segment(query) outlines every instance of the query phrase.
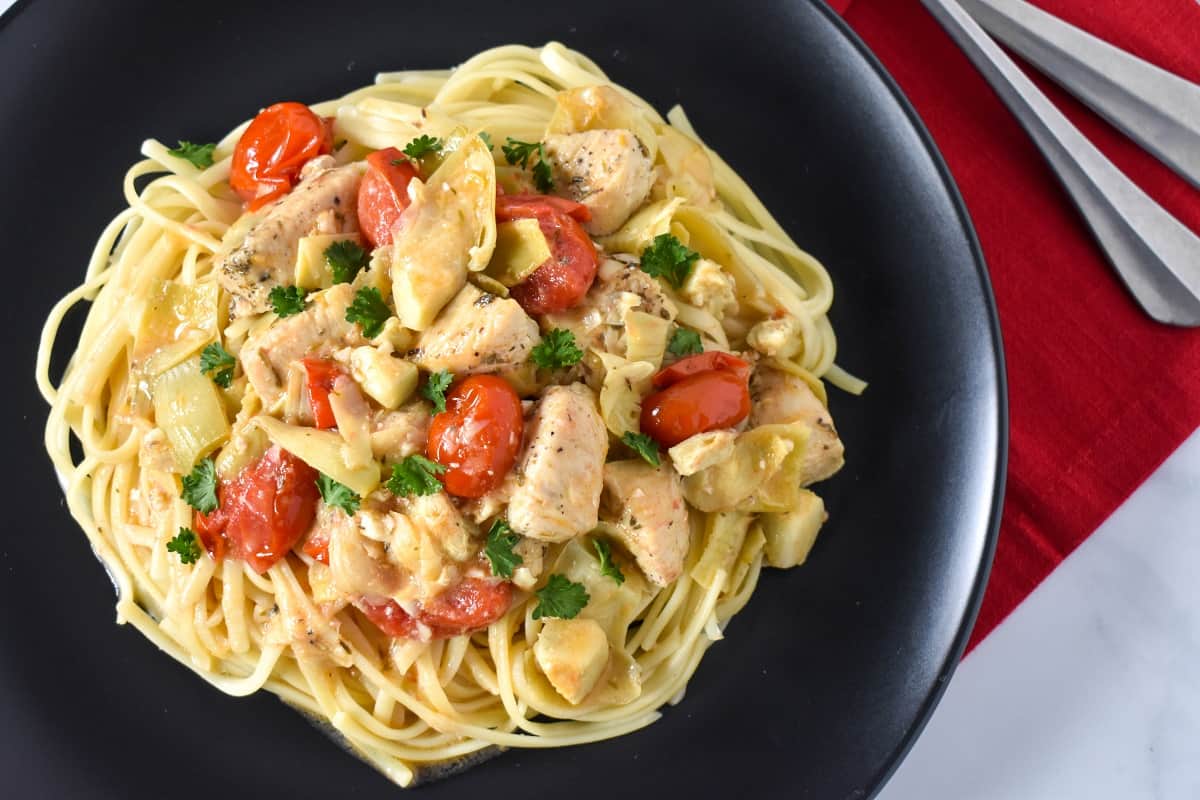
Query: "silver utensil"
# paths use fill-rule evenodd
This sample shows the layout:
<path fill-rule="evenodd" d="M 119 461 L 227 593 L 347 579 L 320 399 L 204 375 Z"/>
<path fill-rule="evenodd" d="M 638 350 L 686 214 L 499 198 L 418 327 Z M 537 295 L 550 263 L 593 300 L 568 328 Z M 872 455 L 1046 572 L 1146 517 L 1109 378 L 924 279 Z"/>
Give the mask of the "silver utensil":
<path fill-rule="evenodd" d="M 991 35 L 1002 41 L 1195 186 L 1200 188 L 1200 86 L 1140 59 L 1021 0 L 960 0 L 964 9 Z"/>
<path fill-rule="evenodd" d="M 1151 317 L 1166 324 L 1200 327 L 1200 239 L 1156 203 L 1123 174 L 1069 122 L 955 0 L 922 0 L 924 5 L 971 60 L 1034 141 L 1072 199 L 1129 291 Z"/>

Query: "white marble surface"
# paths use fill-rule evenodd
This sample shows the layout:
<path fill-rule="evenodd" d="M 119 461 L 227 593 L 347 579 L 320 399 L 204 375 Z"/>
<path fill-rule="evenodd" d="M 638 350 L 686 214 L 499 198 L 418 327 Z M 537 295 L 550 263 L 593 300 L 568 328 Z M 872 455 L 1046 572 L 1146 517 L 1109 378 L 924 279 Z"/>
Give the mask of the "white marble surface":
<path fill-rule="evenodd" d="M 962 663 L 926 730 L 878 800 L 1195 800 L 1200 797 L 1200 435 L 1198 431 Z"/>

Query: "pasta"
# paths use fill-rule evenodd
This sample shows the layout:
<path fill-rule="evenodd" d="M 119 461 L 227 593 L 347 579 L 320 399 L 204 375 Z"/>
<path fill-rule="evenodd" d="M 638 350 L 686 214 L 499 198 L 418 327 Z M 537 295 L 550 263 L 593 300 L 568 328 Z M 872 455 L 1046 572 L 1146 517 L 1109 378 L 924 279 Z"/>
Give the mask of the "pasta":
<path fill-rule="evenodd" d="M 502 748 L 568 746 L 621 735 L 655 722 L 664 704 L 677 702 L 704 653 L 749 599 L 763 567 L 801 564 L 826 516 L 819 497 L 804 488 L 841 467 L 841 444 L 825 406 L 824 379 L 856 394 L 865 385 L 834 365 L 836 341 L 827 316 L 834 290 L 826 270 L 792 241 L 734 171 L 701 141 L 678 106 L 663 117 L 581 55 L 553 42 L 541 48 L 497 46 L 454 69 L 390 73 L 339 99 L 281 111 L 321 149 L 288 176 L 247 185 L 246 144 L 260 133 L 246 122 L 199 156 L 148 139 L 123 184 L 127 206 L 100 235 L 81 285 L 56 304 L 43 329 L 36 376 L 50 408 L 45 440 L 73 514 L 116 584 L 117 616 L 224 693 L 241 696 L 264 689 L 326 723 L 369 763 L 402 787 Z M 666 393 L 701 377 L 746 404 L 700 431 L 669 417 Z M 510 436 L 485 443 L 454 439 L 469 389 Z M 66 373 L 55 384 L 48 367 L 64 315 L 81 302 L 91 305 Z M 258 492 L 272 496 L 269 526 L 236 516 Z M 553 286 L 537 277 L 552 261 L 572 268 Z M 487 456 L 487 470 L 472 472 L 464 463 Z M 602 169 L 580 168 L 600 150 Z"/>

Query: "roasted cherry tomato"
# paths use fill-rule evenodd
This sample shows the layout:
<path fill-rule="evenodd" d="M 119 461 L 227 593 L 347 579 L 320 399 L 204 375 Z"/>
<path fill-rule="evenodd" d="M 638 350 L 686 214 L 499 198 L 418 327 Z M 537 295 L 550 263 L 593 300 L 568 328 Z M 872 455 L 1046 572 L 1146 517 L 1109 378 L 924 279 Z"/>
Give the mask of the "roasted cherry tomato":
<path fill-rule="evenodd" d="M 578 304 L 591 286 L 596 274 L 598 261 L 594 245 L 578 221 L 591 219 L 587 207 L 563 198 L 541 195 L 498 195 L 496 203 L 497 222 L 528 218 L 536 218 L 551 250 L 551 257 L 544 262 L 525 280 L 511 288 L 510 293 L 529 315 L 561 312 Z"/>
<path fill-rule="evenodd" d="M 328 359 L 306 358 L 301 361 L 306 373 L 306 386 L 315 426 L 320 429 L 330 429 L 336 427 L 336 420 L 329 399 L 335 380 L 346 373 L 334 362 Z"/>
<path fill-rule="evenodd" d="M 310 527 L 315 516 L 319 491 L 316 485 L 317 472 L 298 458 L 276 446 L 272 446 L 264 455 L 248 466 L 233 481 L 222 481 L 217 490 L 219 508 L 210 514 L 194 513 L 193 527 L 212 556 L 218 559 L 227 554 L 244 561 L 261 574 L 288 552 Z"/>
<path fill-rule="evenodd" d="M 327 532 L 315 533 L 306 540 L 301 548 L 304 553 L 320 563 L 327 565 L 329 564 L 329 557 L 328 553 L 329 545 L 329 541 Z"/>
<path fill-rule="evenodd" d="M 231 187 L 246 203 L 249 210 L 255 210 L 288 193 L 299 180 L 299 174 L 304 165 L 314 157 L 332 152 L 332 126 L 301 103 L 285 102 L 272 105 L 258 114 L 242 135 L 233 153 L 229 182 Z"/>
<path fill-rule="evenodd" d="M 446 393 L 446 411 L 435 415 L 429 428 L 426 456 L 447 468 L 441 477 L 447 493 L 461 497 L 479 497 L 498 485 L 513 466 L 522 441 L 524 423 L 520 398 L 505 379 L 491 375 L 472 375 L 458 382 Z"/>
<path fill-rule="evenodd" d="M 721 370 L 709 370 L 687 376 L 663 389 L 647 396 L 643 402 L 640 418 L 640 430 L 665 447 L 671 447 L 697 433 L 731 427 L 746 417 L 750 413 L 751 403 L 747 380 L 731 371 Z"/>
<path fill-rule="evenodd" d="M 368 168 L 361 182 L 357 202 L 357 211 L 360 229 L 372 248 L 390 244 L 392 240 L 392 229 L 402 213 L 409 204 L 408 185 L 419 174 L 416 166 L 398 149 L 390 147 L 371 153 L 367 158 Z"/>
<path fill-rule="evenodd" d="M 659 389 L 667 387 L 691 375 L 712 370 L 722 370 L 731 372 L 748 382 L 752 366 L 744 360 L 730 354 L 718 351 L 709 351 L 682 358 L 655 374 L 652 380 L 654 388 Z"/>
<path fill-rule="evenodd" d="M 484 628 L 504 615 L 511 604 L 512 583 L 467 577 L 418 611 L 415 617 L 404 611 L 399 604 L 390 600 L 374 601 L 363 597 L 354 604 L 381 630 L 391 637 L 416 639 L 420 637 L 418 621 L 429 628 L 433 639 L 445 639 Z"/>

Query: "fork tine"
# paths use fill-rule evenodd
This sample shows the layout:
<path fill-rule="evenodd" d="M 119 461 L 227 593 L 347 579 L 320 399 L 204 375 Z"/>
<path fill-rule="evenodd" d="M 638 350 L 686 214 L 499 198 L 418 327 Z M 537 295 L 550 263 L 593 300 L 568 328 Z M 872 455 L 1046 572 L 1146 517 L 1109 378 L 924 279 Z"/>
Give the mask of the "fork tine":
<path fill-rule="evenodd" d="M 983 28 L 1016 51 L 1196 187 L 1200 189 L 1200 86 L 1140 59 L 1021 0 L 960 0 L 961 5 Z"/>

